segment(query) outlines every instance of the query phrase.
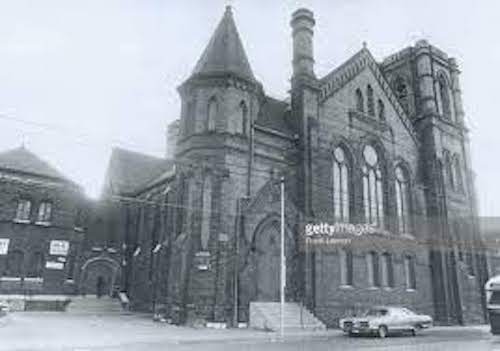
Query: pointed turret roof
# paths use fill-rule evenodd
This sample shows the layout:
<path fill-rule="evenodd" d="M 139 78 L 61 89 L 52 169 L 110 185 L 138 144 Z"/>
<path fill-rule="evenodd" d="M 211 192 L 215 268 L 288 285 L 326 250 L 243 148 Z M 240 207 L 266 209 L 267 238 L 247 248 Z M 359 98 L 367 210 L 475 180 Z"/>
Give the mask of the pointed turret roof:
<path fill-rule="evenodd" d="M 255 80 L 252 70 L 249 63 L 233 17 L 231 7 L 227 6 L 223 17 L 193 71 L 192 75 L 207 75 L 221 73 L 231 73 L 246 79 Z"/>

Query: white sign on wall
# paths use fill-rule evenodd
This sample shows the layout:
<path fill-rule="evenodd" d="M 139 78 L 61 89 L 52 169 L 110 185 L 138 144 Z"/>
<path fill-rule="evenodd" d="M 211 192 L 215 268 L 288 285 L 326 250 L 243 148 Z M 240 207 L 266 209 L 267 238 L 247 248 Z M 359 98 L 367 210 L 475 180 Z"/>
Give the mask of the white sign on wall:
<path fill-rule="evenodd" d="M 46 263 L 46 267 L 47 269 L 51 269 L 62 270 L 64 267 L 64 263 L 51 261 L 47 261 Z"/>
<path fill-rule="evenodd" d="M 0 255 L 6 255 L 8 252 L 8 250 L 10 239 L 8 239 L 0 238 Z"/>
<path fill-rule="evenodd" d="M 68 254 L 69 248 L 69 242 L 64 240 L 52 240 L 50 243 L 50 255 L 54 255 L 65 256 Z"/>

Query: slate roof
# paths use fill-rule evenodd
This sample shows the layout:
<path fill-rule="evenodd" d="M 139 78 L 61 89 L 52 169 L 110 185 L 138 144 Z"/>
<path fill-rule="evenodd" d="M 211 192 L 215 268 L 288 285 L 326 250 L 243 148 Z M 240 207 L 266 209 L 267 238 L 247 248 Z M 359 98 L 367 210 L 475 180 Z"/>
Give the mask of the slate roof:
<path fill-rule="evenodd" d="M 290 136 L 292 135 L 291 129 L 288 121 L 290 108 L 289 103 L 285 101 L 281 101 L 271 97 L 265 97 L 265 101 L 262 105 L 262 109 L 255 123 L 260 126 L 274 130 Z"/>
<path fill-rule="evenodd" d="M 208 75 L 222 73 L 232 73 L 238 76 L 255 81 L 255 79 L 233 18 L 231 7 L 227 6 L 224 15 L 193 71 L 191 75 Z"/>
<path fill-rule="evenodd" d="M 44 177 L 52 178 L 71 182 L 70 180 L 44 160 L 41 159 L 23 146 L 17 148 L 5 151 L 0 153 L 0 169 L 15 172 L 19 172 Z"/>
<path fill-rule="evenodd" d="M 146 186 L 166 172 L 173 168 L 173 161 L 119 148 L 114 148 L 109 163 L 106 178 L 104 193 L 110 194 L 130 194 L 135 192 Z"/>

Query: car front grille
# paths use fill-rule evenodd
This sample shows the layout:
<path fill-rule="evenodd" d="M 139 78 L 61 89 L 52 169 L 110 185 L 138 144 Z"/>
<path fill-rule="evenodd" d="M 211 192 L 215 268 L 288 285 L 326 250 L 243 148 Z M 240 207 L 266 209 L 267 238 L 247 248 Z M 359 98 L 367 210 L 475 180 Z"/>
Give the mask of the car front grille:
<path fill-rule="evenodd" d="M 345 321 L 343 324 L 343 329 L 346 330 L 351 330 L 353 325 L 352 321 Z"/>
<path fill-rule="evenodd" d="M 359 324 L 361 328 L 367 328 L 369 327 L 369 323 L 366 321 L 361 321 L 363 322 L 359 322 L 361 323 Z"/>

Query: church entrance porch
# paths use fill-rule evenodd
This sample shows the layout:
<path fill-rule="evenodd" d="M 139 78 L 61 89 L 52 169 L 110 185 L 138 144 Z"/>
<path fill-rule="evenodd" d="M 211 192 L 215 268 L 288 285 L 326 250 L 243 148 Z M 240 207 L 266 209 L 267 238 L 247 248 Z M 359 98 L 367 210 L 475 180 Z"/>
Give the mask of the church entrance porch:
<path fill-rule="evenodd" d="M 281 245 L 280 226 L 279 217 L 272 216 L 259 224 L 254 233 L 252 240 L 246 248 L 243 266 L 240 274 L 239 299 L 239 321 L 248 321 L 250 304 L 256 302 L 263 303 L 280 302 L 280 278 L 281 266 L 280 261 Z M 294 238 L 291 232 L 286 228 L 285 235 L 286 277 L 285 300 L 289 302 L 296 301 L 298 293 L 297 288 L 297 281 L 293 277 L 297 275 L 297 261 L 296 246 Z"/>

